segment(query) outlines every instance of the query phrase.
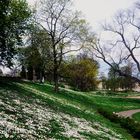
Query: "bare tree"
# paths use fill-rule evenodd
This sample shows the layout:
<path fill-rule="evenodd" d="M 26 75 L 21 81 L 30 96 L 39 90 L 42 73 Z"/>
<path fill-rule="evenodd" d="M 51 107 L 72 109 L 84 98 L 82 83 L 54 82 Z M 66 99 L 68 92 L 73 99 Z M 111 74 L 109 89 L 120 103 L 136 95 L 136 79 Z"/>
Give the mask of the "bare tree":
<path fill-rule="evenodd" d="M 130 77 L 136 81 L 136 82 L 140 83 L 140 20 L 138 10 L 137 8 L 134 12 L 134 10 L 122 11 L 118 14 L 116 15 L 111 24 L 104 24 L 103 27 L 104 31 L 109 33 L 109 40 L 105 41 L 98 40 L 94 41 L 92 40 L 91 39 L 90 44 L 94 49 L 96 53 L 95 54 L 97 57 L 101 59 L 107 64 L 111 67 L 117 72 L 118 72 L 120 76 Z M 133 71 L 132 75 L 130 75 L 126 73 L 123 72 L 120 67 L 123 66 L 128 65 L 126 64 L 131 63 L 133 66 Z M 117 67 L 114 67 L 112 64 L 116 63 Z"/>
<path fill-rule="evenodd" d="M 61 64 L 63 57 L 63 55 L 72 51 L 77 51 L 81 49 L 84 45 L 88 32 L 88 26 L 84 19 L 82 19 L 81 20 L 78 12 L 73 12 L 71 8 L 71 4 L 72 4 L 70 0 L 43 0 L 41 3 L 41 9 L 38 14 L 38 23 L 40 23 L 41 27 L 47 32 L 50 38 L 50 47 L 52 48 L 53 60 L 53 77 L 55 85 L 55 90 L 57 93 L 58 89 L 58 74 L 59 68 Z M 71 47 L 71 46 L 76 46 L 73 50 Z"/>

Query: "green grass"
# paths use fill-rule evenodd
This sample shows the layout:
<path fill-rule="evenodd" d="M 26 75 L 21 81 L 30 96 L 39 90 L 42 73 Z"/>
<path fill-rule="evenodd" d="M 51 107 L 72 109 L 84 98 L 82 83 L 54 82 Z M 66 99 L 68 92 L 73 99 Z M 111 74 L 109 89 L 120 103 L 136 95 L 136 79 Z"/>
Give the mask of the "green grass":
<path fill-rule="evenodd" d="M 139 92 L 131 91 L 126 91 L 128 92 L 122 91 L 117 91 L 117 92 L 102 90 L 98 90 L 100 91 L 89 92 L 90 95 L 95 95 L 108 96 L 113 97 L 111 96 L 116 97 L 122 97 L 135 96 L 140 96 L 140 93 Z"/>
<path fill-rule="evenodd" d="M 90 109 L 93 111 L 98 108 L 100 107 L 105 109 L 111 112 L 117 112 L 125 110 L 136 109 L 140 108 L 140 100 L 135 99 L 131 99 L 119 97 L 97 95 L 79 92 L 73 92 L 62 89 L 58 94 L 54 93 L 52 88 L 53 87 L 44 85 L 28 83 L 28 86 L 31 86 L 33 88 L 46 93 L 54 97 L 62 99 L 69 101 L 78 106 L 78 102 L 80 106 L 81 104 L 84 110 L 85 107 L 91 108 Z"/>
<path fill-rule="evenodd" d="M 98 108 L 102 108 L 110 112 L 126 110 L 138 108 L 140 108 L 140 101 L 138 100 L 121 98 L 119 97 L 112 97 L 108 96 L 96 95 L 91 93 L 87 93 L 77 92 L 71 90 L 67 90 L 61 89 L 59 93 L 55 93 L 52 86 L 48 85 L 37 84 L 29 82 L 23 82 L 19 83 L 10 83 L 2 85 L 1 83 L 0 91 L 4 89 L 7 94 L 7 95 L 2 93 L 0 94 L 0 98 L 7 103 L 10 99 L 10 105 L 14 107 L 15 106 L 16 106 L 12 99 L 16 98 L 12 96 L 9 96 L 8 90 L 9 90 L 14 93 L 22 100 L 28 104 L 33 104 L 38 98 L 41 102 L 38 103 L 39 106 L 46 107 L 53 109 L 56 113 L 62 112 L 71 116 L 77 117 L 79 118 L 83 118 L 92 123 L 96 122 L 101 124 L 105 127 L 117 133 L 122 135 L 123 139 L 132 139 L 131 135 L 127 133 L 125 129 L 123 129 L 117 124 L 111 122 L 98 113 Z M 42 131 L 42 130 L 37 132 L 42 135 L 46 135 L 48 138 L 61 139 L 70 139 L 66 137 L 60 132 L 64 131 L 62 125 L 61 127 L 61 122 L 52 118 L 49 122 L 49 132 L 48 130 Z M 3 107 L 0 108 L 0 111 L 5 111 L 5 113 L 11 115 L 20 114 L 17 121 L 20 125 L 24 125 L 24 124 L 28 119 L 32 117 L 32 115 L 30 114 L 25 114 L 20 107 L 16 110 L 16 112 L 9 110 Z M 109 139 L 104 135 L 100 135 L 93 134 L 89 132 L 80 132 L 78 133 L 84 136 L 88 139 Z M 71 122 L 69 122 L 71 126 L 75 126 L 76 125 Z M 107 133 L 109 133 L 113 136 L 112 132 L 111 131 Z M 93 125 L 93 127 L 98 128 L 98 127 Z M 72 139 L 77 139 L 75 138 L 69 138 Z"/>
<path fill-rule="evenodd" d="M 132 116 L 136 121 L 140 122 L 140 112 L 137 113 Z"/>
<path fill-rule="evenodd" d="M 122 131 L 122 133 L 126 133 L 125 132 L 124 130 L 120 130 L 120 127 L 118 125 L 110 123 L 109 121 L 99 114 L 98 114 L 97 110 L 99 107 L 103 107 L 103 105 L 99 105 L 101 100 L 101 97 L 95 96 L 94 98 L 89 96 L 82 93 L 76 92 L 71 92 L 62 90 L 58 93 L 54 93 L 52 88 L 53 87 L 44 85 L 29 83 L 24 83 L 25 86 L 28 86 L 34 88 L 32 89 L 37 89 L 37 90 L 42 92 L 46 94 L 46 95 L 50 95 L 50 97 L 55 97 L 53 98 L 61 99 L 62 102 L 64 102 L 60 104 L 58 101 L 58 105 L 55 100 L 55 105 L 57 104 L 57 107 L 63 112 L 83 118 L 84 118 L 91 121 L 95 120 L 101 122 L 99 123 L 104 123 L 107 127 L 111 127 L 113 130 L 115 126 L 117 128 L 115 128 L 118 132 Z M 74 107 L 68 106 L 66 105 L 70 103 L 75 106 L 80 108 L 80 110 L 79 110 Z M 106 102 L 105 98 L 104 96 L 103 101 Z M 119 108 L 121 111 L 122 106 L 120 106 Z M 97 99 L 99 99 L 100 100 L 98 104 Z M 111 100 L 112 104 L 113 103 L 115 102 Z M 53 105 L 53 103 L 50 104 Z M 124 136 L 127 137 L 127 135 Z"/>
<path fill-rule="evenodd" d="M 52 138 L 64 140 L 68 140 L 70 139 L 66 137 L 59 132 L 63 132 L 64 130 L 62 126 L 61 127 L 60 122 L 54 119 L 52 119 L 48 122 L 50 123 L 50 128 L 47 135 L 48 138 Z"/>

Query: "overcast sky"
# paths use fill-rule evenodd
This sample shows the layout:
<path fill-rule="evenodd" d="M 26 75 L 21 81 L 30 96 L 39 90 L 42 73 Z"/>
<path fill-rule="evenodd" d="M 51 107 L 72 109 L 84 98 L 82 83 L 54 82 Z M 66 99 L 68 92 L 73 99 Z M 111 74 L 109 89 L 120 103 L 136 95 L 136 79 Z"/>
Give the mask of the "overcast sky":
<path fill-rule="evenodd" d="M 74 1 L 74 5 L 76 9 L 77 10 L 82 12 L 86 19 L 90 24 L 93 28 L 93 29 L 97 31 L 100 27 L 100 24 L 104 21 L 106 20 L 107 21 L 118 11 L 124 9 L 126 9 L 133 6 L 136 1 L 139 1 L 137 0 L 72 0 Z M 27 0 L 30 4 L 34 3 L 35 0 Z"/>
<path fill-rule="evenodd" d="M 132 6 L 137 1 L 135 0 L 74 0 L 76 8 L 81 11 L 82 11 L 82 12 L 86 17 L 86 18 L 94 28 L 98 28 L 99 23 L 103 22 L 105 20 L 107 21 L 108 20 L 118 11 L 122 9 L 126 9 Z"/>

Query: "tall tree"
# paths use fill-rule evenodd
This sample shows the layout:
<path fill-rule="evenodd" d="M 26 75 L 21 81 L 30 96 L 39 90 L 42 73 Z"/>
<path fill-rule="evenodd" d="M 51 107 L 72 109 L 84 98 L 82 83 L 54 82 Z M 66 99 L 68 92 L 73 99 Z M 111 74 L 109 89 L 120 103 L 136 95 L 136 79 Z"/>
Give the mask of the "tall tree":
<path fill-rule="evenodd" d="M 118 67 L 115 63 L 111 65 L 114 67 L 112 68 L 111 66 L 108 73 L 108 87 L 112 89 L 111 90 L 115 91 L 118 87 L 119 89 L 118 77 L 119 79 L 119 74 L 115 71 L 114 70 L 114 69 L 118 69 Z"/>
<path fill-rule="evenodd" d="M 22 43 L 22 37 L 24 34 L 27 28 L 26 24 L 27 25 L 29 18 L 31 15 L 31 11 L 28 6 L 25 0 L 0 0 L 0 65 L 12 66 L 12 59 L 16 53 L 16 47 Z"/>
<path fill-rule="evenodd" d="M 33 73 L 32 71 L 33 77 L 33 81 L 36 81 L 36 70 L 38 70 L 39 74 L 40 82 L 42 82 L 44 71 L 45 73 L 46 67 L 50 67 L 48 68 L 52 67 L 50 66 L 51 62 L 50 63 L 51 55 L 50 43 L 49 40 L 50 40 L 47 33 L 43 30 L 39 29 L 39 27 L 34 25 L 30 30 L 30 35 L 29 40 L 30 42 L 28 47 L 20 49 L 20 51 L 19 55 L 20 61 L 23 67 L 23 68 L 28 69 L 26 68 L 32 67 Z M 22 70 L 25 71 L 24 69 Z"/>
<path fill-rule="evenodd" d="M 128 77 L 120 76 L 111 66 L 108 73 L 108 79 L 103 79 L 103 81 L 105 86 L 103 86 L 107 89 L 111 89 L 113 91 L 120 89 L 123 90 L 131 90 L 135 87 L 135 83 L 133 79 L 130 77 Z M 129 64 L 120 68 L 122 72 L 128 75 L 132 75 L 132 66 Z M 116 64 L 111 64 L 114 65 L 114 68 L 117 69 L 116 66 Z"/>
<path fill-rule="evenodd" d="M 59 76 L 58 72 L 64 55 L 69 52 L 74 51 L 78 51 L 84 43 L 86 39 L 88 31 L 88 27 L 89 28 L 85 20 L 79 18 L 79 13 L 77 12 L 73 12 L 71 9 L 71 0 L 44 0 L 43 2 L 42 0 L 41 10 L 39 13 L 38 23 L 41 23 L 42 28 L 46 30 L 46 31 L 50 37 L 50 44 L 52 49 L 52 53 L 53 59 L 52 57 L 53 65 L 53 77 L 55 85 L 55 90 L 57 93 L 58 89 L 58 78 L 59 80 L 58 74 Z M 78 46 L 78 48 L 74 49 L 70 49 L 71 47 L 72 46 Z"/>
<path fill-rule="evenodd" d="M 109 79 L 116 78 L 119 76 L 117 72 L 115 71 L 114 70 L 114 69 L 118 69 L 118 65 L 117 67 L 116 63 L 112 64 L 113 65 L 113 69 L 112 67 L 109 69 L 108 76 Z"/>
<path fill-rule="evenodd" d="M 140 47 L 140 26 L 139 24 L 140 20 L 139 15 L 139 11 L 140 9 L 135 9 L 135 11 L 130 10 L 124 11 L 119 12 L 113 19 L 112 23 L 108 24 L 107 23 L 103 25 L 104 31 L 108 34 L 109 32 L 109 37 L 112 36 L 112 37 L 104 41 L 100 40 L 98 42 L 94 43 L 93 39 L 91 45 L 94 49 L 94 51 L 96 51 L 95 55 L 99 58 L 101 59 L 113 69 L 121 76 L 123 76 L 131 78 L 137 82 L 140 83 L 140 63 L 139 59 Z M 128 73 L 126 73 L 120 69 L 121 67 L 126 65 L 129 61 L 130 62 L 133 64 L 133 71 L 131 75 Z M 114 63 L 120 67 L 114 67 L 112 64 Z"/>
<path fill-rule="evenodd" d="M 132 90 L 135 86 L 135 81 L 130 77 L 121 77 L 120 80 L 120 88 L 127 90 Z M 132 76 L 132 66 L 133 65 L 129 64 L 128 65 L 121 67 L 121 71 L 126 74 Z"/>

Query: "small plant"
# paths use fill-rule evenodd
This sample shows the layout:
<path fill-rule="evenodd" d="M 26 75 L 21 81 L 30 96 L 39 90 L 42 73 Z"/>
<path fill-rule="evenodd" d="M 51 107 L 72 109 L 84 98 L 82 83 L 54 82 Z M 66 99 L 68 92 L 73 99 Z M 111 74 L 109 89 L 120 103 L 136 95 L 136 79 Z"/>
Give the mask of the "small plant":
<path fill-rule="evenodd" d="M 59 87 L 64 88 L 65 88 L 65 86 L 62 82 L 60 85 L 59 83 Z"/>
<path fill-rule="evenodd" d="M 48 122 L 50 122 L 50 129 L 48 133 L 48 137 L 53 138 L 57 138 L 58 139 L 63 138 L 63 137 L 61 133 L 62 132 L 64 131 L 63 127 L 61 126 L 57 120 L 53 119 L 52 119 Z"/>
<path fill-rule="evenodd" d="M 107 91 L 107 93 L 105 94 L 110 95 L 115 95 L 116 93 L 112 91 Z"/>
<path fill-rule="evenodd" d="M 99 91 L 95 93 L 98 95 L 102 95 L 102 92 Z"/>

